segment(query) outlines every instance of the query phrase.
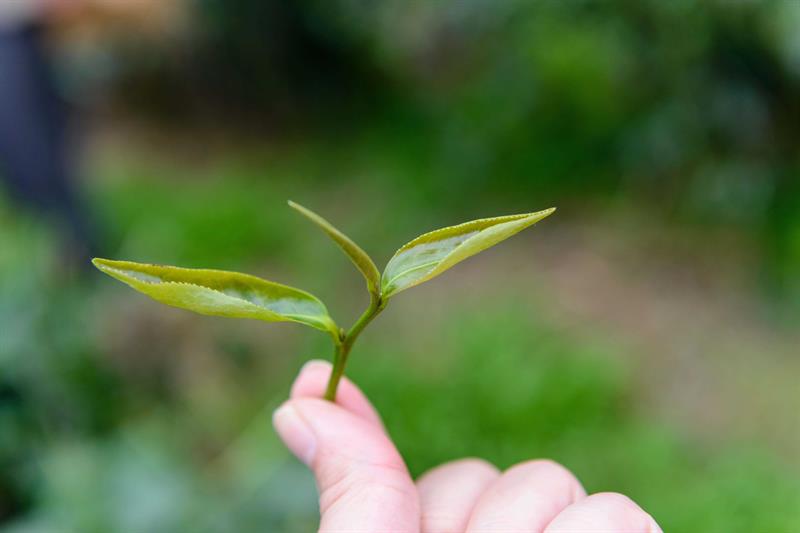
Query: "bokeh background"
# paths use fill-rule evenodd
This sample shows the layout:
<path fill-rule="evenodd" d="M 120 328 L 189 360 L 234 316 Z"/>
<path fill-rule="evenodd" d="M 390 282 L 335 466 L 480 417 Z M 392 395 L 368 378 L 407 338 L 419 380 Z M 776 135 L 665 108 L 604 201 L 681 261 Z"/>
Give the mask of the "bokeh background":
<path fill-rule="evenodd" d="M 559 206 L 556 216 L 395 300 L 356 345 L 347 373 L 372 397 L 415 476 L 443 461 L 474 454 L 504 467 L 532 457 L 551 457 L 572 469 L 590 491 L 621 491 L 636 499 L 669 531 L 787 532 L 800 530 L 800 28 L 800 3 L 792 1 L 665 2 L 645 0 L 611 2 L 503 1 L 60 0 L 47 3 L 6 0 L 0 18 L 0 162 L 4 183 L 0 201 L 0 530 L 12 532 L 313 531 L 316 518 L 314 482 L 278 442 L 268 419 L 305 360 L 330 357 L 327 337 L 300 326 L 209 318 L 161 306 L 90 269 L 84 258 L 91 254 L 149 262 L 239 270 L 307 289 L 322 298 L 340 323 L 352 322 L 368 301 L 359 275 L 325 236 L 285 206 L 291 198 L 327 216 L 384 264 L 398 246 L 424 231 L 474 218 Z M 20 87 L 41 92 L 37 100 L 20 96 Z"/>

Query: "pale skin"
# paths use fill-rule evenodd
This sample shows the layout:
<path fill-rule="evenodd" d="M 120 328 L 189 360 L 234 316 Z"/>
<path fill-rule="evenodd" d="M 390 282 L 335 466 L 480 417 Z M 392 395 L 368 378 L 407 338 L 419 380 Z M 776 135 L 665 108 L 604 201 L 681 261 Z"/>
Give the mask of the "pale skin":
<path fill-rule="evenodd" d="M 320 496 L 320 532 L 406 533 L 553 532 L 639 533 L 662 531 L 651 516 L 623 494 L 603 493 L 588 495 L 576 477 L 564 467 L 550 460 L 540 459 L 522 462 L 502 472 L 483 459 L 467 458 L 445 463 L 427 472 L 414 482 L 402 458 L 386 431 L 377 412 L 362 392 L 346 378 L 340 383 L 335 404 L 321 399 L 331 370 L 330 363 L 313 361 L 303 367 L 292 388 L 290 398 L 274 413 L 273 420 L 276 430 L 289 449 L 310 468 L 315 477 Z"/>

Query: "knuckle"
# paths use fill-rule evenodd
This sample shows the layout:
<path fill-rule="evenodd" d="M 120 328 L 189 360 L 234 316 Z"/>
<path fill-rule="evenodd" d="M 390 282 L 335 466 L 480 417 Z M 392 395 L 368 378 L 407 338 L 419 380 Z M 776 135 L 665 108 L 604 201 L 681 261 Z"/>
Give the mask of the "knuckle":
<path fill-rule="evenodd" d="M 491 463 L 481 458 L 467 457 L 447 463 L 447 466 L 460 469 L 469 470 L 475 472 L 495 475 L 499 473 L 498 468 Z"/>
<path fill-rule="evenodd" d="M 643 512 L 637 504 L 631 499 L 623 494 L 612 492 L 604 492 L 591 495 L 586 500 L 588 505 L 595 505 L 601 507 L 610 507 L 632 511 Z"/>
<path fill-rule="evenodd" d="M 509 468 L 508 472 L 524 472 L 531 475 L 541 476 L 545 476 L 552 479 L 578 483 L 577 479 L 567 468 L 556 462 L 550 459 L 537 459 L 523 462 Z"/>
<path fill-rule="evenodd" d="M 476 458 L 462 458 L 445 463 L 435 467 L 427 471 L 420 476 L 417 481 L 418 485 L 423 488 L 427 488 L 431 483 L 434 487 L 445 480 L 451 480 L 455 479 L 464 480 L 482 480 L 487 483 L 497 478 L 500 474 L 498 469 L 492 464 L 482 459 Z"/>
<path fill-rule="evenodd" d="M 342 476 L 324 487 L 320 487 L 319 500 L 320 512 L 323 514 L 327 513 L 330 509 L 336 507 L 352 490 L 352 480 L 347 476 Z"/>
<path fill-rule="evenodd" d="M 373 464 L 366 468 L 351 470 L 342 473 L 337 477 L 331 479 L 330 483 L 320 489 L 319 499 L 320 509 L 323 514 L 338 506 L 353 504 L 370 506 L 375 501 L 384 501 L 388 498 L 393 496 L 398 500 L 410 498 L 416 498 L 416 493 L 413 489 L 413 485 L 406 482 L 407 474 L 403 468 L 399 468 L 393 464 L 380 465 Z"/>
<path fill-rule="evenodd" d="M 523 462 L 513 466 L 506 471 L 506 474 L 510 474 L 514 476 L 522 476 L 541 479 L 542 478 L 547 479 L 550 484 L 556 487 L 562 487 L 564 491 L 568 492 L 572 495 L 572 499 L 576 500 L 586 495 L 581 484 L 572 472 L 562 465 L 551 459 L 536 459 Z"/>
<path fill-rule="evenodd" d="M 585 499 L 585 504 L 593 512 L 606 514 L 619 517 L 619 520 L 629 525 L 631 530 L 652 532 L 653 533 L 660 532 L 661 530 L 652 517 L 630 498 L 620 493 L 609 492 L 593 494 Z"/>

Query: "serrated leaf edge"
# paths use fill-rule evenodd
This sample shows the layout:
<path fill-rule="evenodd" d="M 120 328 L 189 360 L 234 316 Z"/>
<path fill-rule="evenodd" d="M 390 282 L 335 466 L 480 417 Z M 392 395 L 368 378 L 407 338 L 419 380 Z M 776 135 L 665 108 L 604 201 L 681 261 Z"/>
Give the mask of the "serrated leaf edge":
<path fill-rule="evenodd" d="M 476 219 L 451 226 L 436 229 L 425 233 L 418 236 L 404 245 L 396 251 L 392 258 L 421 241 L 429 237 L 442 233 L 447 232 L 480 222 L 484 222 L 488 223 L 494 221 L 506 218 L 505 222 L 509 222 L 525 218 L 547 211 L 554 211 L 555 207 L 550 209 L 532 213 L 512 215 L 507 215 L 484 218 Z"/>
<path fill-rule="evenodd" d="M 313 295 L 301 289 L 270 281 L 245 273 L 225 271 L 210 269 L 186 269 L 190 270 L 203 270 L 213 272 L 232 273 L 244 276 L 290 289 L 305 294 L 319 303 L 325 311 L 326 320 L 321 321 L 312 316 L 297 314 L 280 314 L 239 297 L 230 295 L 218 290 L 205 286 L 187 282 L 162 281 L 154 282 L 134 278 L 135 282 L 155 286 L 159 285 L 182 286 L 194 287 L 209 291 L 256 308 L 265 313 L 275 317 L 280 321 L 284 318 L 290 321 L 307 325 L 312 325 L 294 317 L 304 317 L 312 321 L 324 324 L 328 322 L 326 329 L 318 328 L 338 336 L 338 327 L 335 322 L 330 316 L 327 308 L 323 302 Z M 100 263 L 100 267 L 93 258 L 92 263 L 102 271 L 110 270 L 126 277 L 131 277 L 123 270 Z M 165 267 L 167 266 L 147 263 L 137 263 L 144 266 Z M 181 269 L 185 267 L 168 267 Z M 131 285 L 127 281 L 119 280 L 125 283 Z"/>
<path fill-rule="evenodd" d="M 476 231 L 476 234 L 466 239 L 449 253 L 440 259 L 428 262 L 400 272 L 384 283 L 383 277 L 380 282 L 382 287 L 389 286 L 396 280 L 404 275 L 431 265 L 442 264 L 458 250 L 485 230 L 504 224 L 518 221 L 528 218 L 538 217 L 532 224 L 539 222 L 556 211 L 555 206 L 547 209 L 531 213 L 512 215 L 507 215 L 477 219 L 427 232 L 410 241 L 397 250 L 389 261 L 387 265 L 397 256 L 404 251 L 429 238 L 438 234 L 453 231 L 459 228 L 480 222 L 487 223 L 498 220 L 505 219 L 500 223 L 488 226 Z M 425 276 L 401 289 L 381 294 L 387 298 L 425 282 L 435 276 L 436 268 Z"/>

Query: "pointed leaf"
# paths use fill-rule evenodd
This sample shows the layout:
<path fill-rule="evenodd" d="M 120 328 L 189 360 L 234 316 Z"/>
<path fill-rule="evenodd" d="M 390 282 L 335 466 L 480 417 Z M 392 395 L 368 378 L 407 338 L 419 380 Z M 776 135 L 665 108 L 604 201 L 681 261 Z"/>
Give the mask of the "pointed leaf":
<path fill-rule="evenodd" d="M 382 277 L 382 294 L 385 299 L 399 292 L 429 280 L 462 261 L 510 237 L 553 213 L 555 207 L 535 213 L 512 215 L 475 220 L 458 225 L 440 229 L 421 235 L 399 249 L 387 264 Z"/>
<path fill-rule="evenodd" d="M 380 277 L 380 273 L 369 255 L 348 237 L 323 218 L 310 210 L 294 202 L 290 201 L 287 203 L 294 209 L 316 224 L 329 235 L 351 260 L 362 274 L 366 280 L 369 292 L 376 295 L 379 293 Z"/>
<path fill-rule="evenodd" d="M 95 258 L 92 262 L 98 269 L 162 303 L 208 315 L 238 318 L 248 318 L 266 321 L 291 321 L 305 324 L 336 335 L 338 330 L 323 303 L 313 296 L 301 290 L 241 273 L 215 270 L 183 268 Z"/>

